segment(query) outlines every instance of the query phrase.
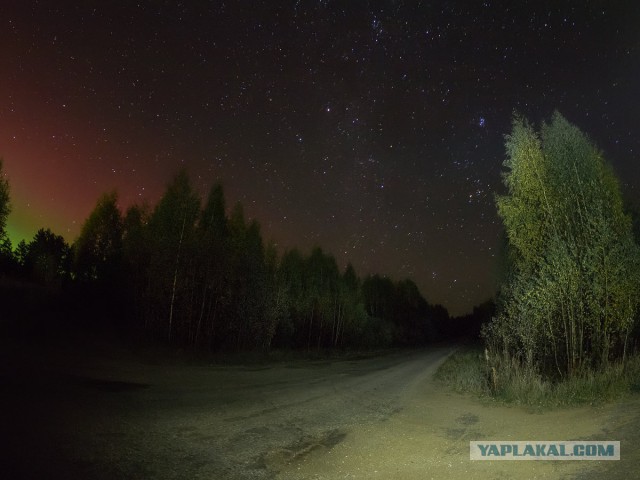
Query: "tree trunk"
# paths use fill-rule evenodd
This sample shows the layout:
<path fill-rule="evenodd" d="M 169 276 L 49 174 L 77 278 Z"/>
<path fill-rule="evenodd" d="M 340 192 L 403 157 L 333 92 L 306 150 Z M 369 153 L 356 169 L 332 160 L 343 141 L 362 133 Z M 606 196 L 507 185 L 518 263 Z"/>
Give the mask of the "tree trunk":
<path fill-rule="evenodd" d="M 308 340 L 307 347 L 307 351 L 311 350 L 310 349 L 310 343 L 312 330 L 313 318 L 315 306 L 315 304 L 313 304 L 312 307 L 309 324 Z"/>
<path fill-rule="evenodd" d="M 171 341 L 171 337 L 173 318 L 174 305 L 175 301 L 176 289 L 178 272 L 180 255 L 181 249 L 184 233 L 186 221 L 186 210 L 183 219 L 183 223 L 178 247 L 176 257 L 176 264 L 174 274 L 172 289 L 172 293 L 170 305 L 169 324 L 168 340 Z"/>
<path fill-rule="evenodd" d="M 208 288 L 205 283 L 202 299 L 199 317 L 194 336 L 193 346 L 197 349 L 197 345 L 201 327 L 203 316 L 204 318 L 204 313 L 207 296 L 207 292 Z"/>

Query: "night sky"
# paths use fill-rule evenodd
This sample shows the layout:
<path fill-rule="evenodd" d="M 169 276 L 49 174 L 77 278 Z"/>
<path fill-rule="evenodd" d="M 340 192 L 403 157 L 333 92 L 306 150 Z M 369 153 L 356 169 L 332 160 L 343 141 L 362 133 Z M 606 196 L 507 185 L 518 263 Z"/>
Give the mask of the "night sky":
<path fill-rule="evenodd" d="M 259 220 L 265 237 L 283 248 L 322 246 L 344 266 L 350 259 L 359 274 L 382 273 L 397 279 L 412 277 L 430 302 L 444 304 L 454 314 L 462 313 L 493 295 L 501 231 L 493 196 L 501 190 L 500 170 L 504 156 L 503 135 L 509 131 L 512 112 L 516 109 L 536 122 L 549 117 L 555 108 L 590 135 L 613 164 L 629 197 L 636 197 L 640 178 L 640 7 L 637 1 L 504 1 L 435 2 L 273 1 L 145 1 L 3 1 L 0 8 L 0 151 L 12 190 L 13 212 L 8 222 L 12 240 L 30 239 L 38 228 L 47 227 L 73 241 L 100 194 L 117 188 L 123 210 L 134 202 L 156 203 L 172 176 L 183 166 L 203 196 L 215 181 L 223 182 L 229 206 L 241 200 L 249 217 Z"/>

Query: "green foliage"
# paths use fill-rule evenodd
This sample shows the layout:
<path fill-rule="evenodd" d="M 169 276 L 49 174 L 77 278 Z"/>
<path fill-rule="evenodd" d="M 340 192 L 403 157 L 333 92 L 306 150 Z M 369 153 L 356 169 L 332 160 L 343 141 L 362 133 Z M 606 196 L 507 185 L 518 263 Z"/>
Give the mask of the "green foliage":
<path fill-rule="evenodd" d="M 640 374 L 640 356 L 630 357 L 626 363 L 611 363 L 605 368 L 595 371 L 587 371 L 556 381 L 545 378 L 538 372 L 513 358 L 508 360 L 501 356 L 488 356 L 478 348 L 460 350 L 451 355 L 439 368 L 435 375 L 436 379 L 459 393 L 470 393 L 483 397 L 489 397 L 508 404 L 515 404 L 535 408 L 551 408 L 581 405 L 595 405 L 614 400 L 624 395 L 637 391 Z"/>
<path fill-rule="evenodd" d="M 6 235 L 6 226 L 8 217 L 11 211 L 10 196 L 10 190 L 9 183 L 3 170 L 3 159 L 0 157 L 0 239 L 3 239 Z"/>
<path fill-rule="evenodd" d="M 10 190 L 9 183 L 3 171 L 3 159 L 0 157 L 0 274 L 4 274 L 11 273 L 18 266 L 13 254 L 11 242 L 7 234 L 6 227 L 8 217 L 11 211 L 10 196 Z"/>
<path fill-rule="evenodd" d="M 506 361 L 519 364 L 533 375 L 558 376 L 575 376 L 625 357 L 629 339 L 638 311 L 637 291 L 640 286 L 640 253 L 633 237 L 630 218 L 624 213 L 621 192 L 615 176 L 598 151 L 582 132 L 556 113 L 551 122 L 544 124 L 539 134 L 523 118 L 515 117 L 511 134 L 507 136 L 504 182 L 508 194 L 497 197 L 497 207 L 508 237 L 509 267 L 500 295 L 498 313 L 484 333 L 493 352 L 499 352 Z"/>

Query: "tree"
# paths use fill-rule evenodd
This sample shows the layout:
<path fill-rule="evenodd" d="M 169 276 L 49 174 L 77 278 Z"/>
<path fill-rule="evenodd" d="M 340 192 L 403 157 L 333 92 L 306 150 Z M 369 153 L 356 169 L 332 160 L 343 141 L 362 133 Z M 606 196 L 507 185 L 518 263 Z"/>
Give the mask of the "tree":
<path fill-rule="evenodd" d="M 241 203 L 237 203 L 234 207 L 228 220 L 229 236 L 229 258 L 230 266 L 229 291 L 231 296 L 229 318 L 232 335 L 235 336 L 235 348 L 239 350 L 262 345 L 267 330 L 263 322 L 263 317 L 265 302 L 267 275 L 264 246 L 259 225 L 255 220 L 247 224 Z"/>
<path fill-rule="evenodd" d="M 497 197 L 498 213 L 504 224 L 508 239 L 510 269 L 501 291 L 497 315 L 484 333 L 492 346 L 506 356 L 517 358 L 531 368 L 547 373 L 554 370 L 560 375 L 580 373 L 584 368 L 601 366 L 616 358 L 624 358 L 629 335 L 638 311 L 637 289 L 640 285 L 640 255 L 632 233 L 630 218 L 624 213 L 620 188 L 613 172 L 600 153 L 580 130 L 555 113 L 550 123 L 544 123 L 539 134 L 523 117 L 514 117 L 512 133 L 506 137 L 507 155 L 504 178 L 507 194 Z"/>
<path fill-rule="evenodd" d="M 148 224 L 151 211 L 147 205 L 133 205 L 127 209 L 123 219 L 122 246 L 125 303 L 132 309 L 131 318 L 134 322 L 147 322 L 151 316 L 149 312 L 149 267 L 152 255 L 150 247 L 151 241 L 149 234 Z"/>
<path fill-rule="evenodd" d="M 278 267 L 278 277 L 284 288 L 287 293 L 287 310 L 275 333 L 276 337 L 276 343 L 280 346 L 302 347 L 306 338 L 303 338 L 303 331 L 306 320 L 306 310 L 305 305 L 306 301 L 304 280 L 305 274 L 305 259 L 298 249 L 293 249 L 287 251 L 283 254 Z"/>
<path fill-rule="evenodd" d="M 16 261 L 12 253 L 11 242 L 7 234 L 6 227 L 8 217 L 11 211 L 10 196 L 10 190 L 9 183 L 3 171 L 3 159 L 0 157 L 0 273 L 9 272 L 16 268 Z"/>
<path fill-rule="evenodd" d="M 152 252 L 149 273 L 150 288 L 148 301 L 154 304 L 156 311 L 152 316 L 158 321 L 166 319 L 166 329 L 158 325 L 158 330 L 164 330 L 166 336 L 170 341 L 174 332 L 174 320 L 181 308 L 181 319 L 190 319 L 190 313 L 186 310 L 194 307 L 188 294 L 194 286 L 195 267 L 193 254 L 196 222 L 200 214 L 200 200 L 193 190 L 186 171 L 181 171 L 174 178 L 156 207 L 149 221 L 149 231 L 150 247 Z M 182 332 L 177 327 L 176 332 Z"/>
<path fill-rule="evenodd" d="M 75 265 L 77 278 L 81 281 L 88 282 L 98 282 L 105 286 L 112 286 L 121 279 L 117 278 L 121 273 L 123 223 L 120 211 L 117 204 L 118 200 L 116 191 L 102 195 L 99 199 L 93 211 L 83 225 L 80 235 L 75 243 Z"/>
<path fill-rule="evenodd" d="M 290 306 L 291 300 L 289 286 L 286 281 L 283 270 L 278 268 L 278 258 L 276 248 L 273 244 L 270 244 L 265 251 L 265 261 L 267 276 L 265 298 L 266 302 L 264 311 L 265 329 L 263 343 L 262 347 L 266 350 L 270 349 L 274 338 L 279 327 L 284 324 L 288 324 L 290 320 Z"/>
<path fill-rule="evenodd" d="M 424 344 L 435 336 L 434 333 L 435 329 L 428 314 L 428 305 L 426 301 L 422 296 L 416 284 L 412 280 L 406 279 L 396 283 L 396 308 L 394 314 L 395 322 L 400 328 L 400 335 L 399 342 L 405 345 L 419 345 Z"/>
<path fill-rule="evenodd" d="M 99 318 L 109 322 L 118 322 L 122 321 L 126 288 L 123 264 L 123 253 L 122 246 L 123 224 L 121 214 L 117 204 L 118 200 L 116 192 L 111 192 L 103 195 L 99 198 L 94 209 L 84 223 L 79 236 L 74 245 L 74 268 L 76 279 L 76 296 L 79 306 L 83 306 L 87 311 L 88 316 L 95 320 Z"/>
<path fill-rule="evenodd" d="M 24 267 L 31 279 L 43 284 L 50 286 L 59 285 L 61 282 L 70 278 L 72 259 L 72 252 L 69 246 L 61 236 L 55 234 L 49 229 L 40 229 L 29 244 L 20 244 L 25 246 L 19 248 L 24 251 L 24 260 Z"/>
<path fill-rule="evenodd" d="M 373 346 L 379 344 L 386 345 L 386 338 L 379 338 L 371 343 L 370 338 L 376 334 L 369 329 L 372 319 L 365 310 L 364 297 L 362 290 L 362 283 L 351 263 L 348 263 L 340 279 L 339 286 L 339 299 L 336 326 L 333 341 L 333 347 L 344 346 L 356 346 L 360 347 Z"/>
<path fill-rule="evenodd" d="M 11 211 L 10 196 L 10 189 L 8 180 L 5 173 L 3 171 L 3 159 L 0 157 L 0 240 L 6 236 L 6 226 L 8 217 Z"/>
<path fill-rule="evenodd" d="M 27 260 L 28 250 L 28 246 L 25 240 L 23 238 L 18 244 L 15 251 L 15 256 L 18 263 L 23 268 Z"/>
<path fill-rule="evenodd" d="M 362 289 L 366 311 L 371 317 L 375 317 L 389 321 L 393 318 L 396 300 L 395 295 L 396 293 L 394 283 L 390 278 L 377 275 L 373 275 L 365 278 L 362 285 Z"/>
<path fill-rule="evenodd" d="M 205 337 L 209 346 L 215 345 L 217 332 L 220 328 L 220 313 L 225 309 L 225 289 L 229 277 L 228 246 L 228 225 L 223 188 L 219 183 L 211 188 L 197 227 L 197 252 L 199 269 L 200 297 L 196 323 L 191 332 L 191 343 L 197 346 Z"/>

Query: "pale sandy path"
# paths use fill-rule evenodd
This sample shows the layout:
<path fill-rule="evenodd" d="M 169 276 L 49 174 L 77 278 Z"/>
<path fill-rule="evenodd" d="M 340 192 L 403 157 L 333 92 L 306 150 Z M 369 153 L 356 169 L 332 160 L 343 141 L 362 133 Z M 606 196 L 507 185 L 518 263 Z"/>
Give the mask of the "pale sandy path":
<path fill-rule="evenodd" d="M 279 471 L 277 479 L 458 479 L 463 480 L 486 479 L 640 479 L 640 399 L 632 397 L 612 405 L 566 409 L 542 413 L 532 413 L 529 409 L 502 406 L 475 398 L 445 391 L 430 378 L 439 362 L 427 365 L 424 371 L 400 401 L 403 409 L 386 421 L 357 425 L 349 429 L 344 440 L 330 449 L 320 447 L 294 460 L 273 466 Z M 622 440 L 622 460 L 618 462 L 550 461 L 469 461 L 469 444 L 470 440 Z"/>

